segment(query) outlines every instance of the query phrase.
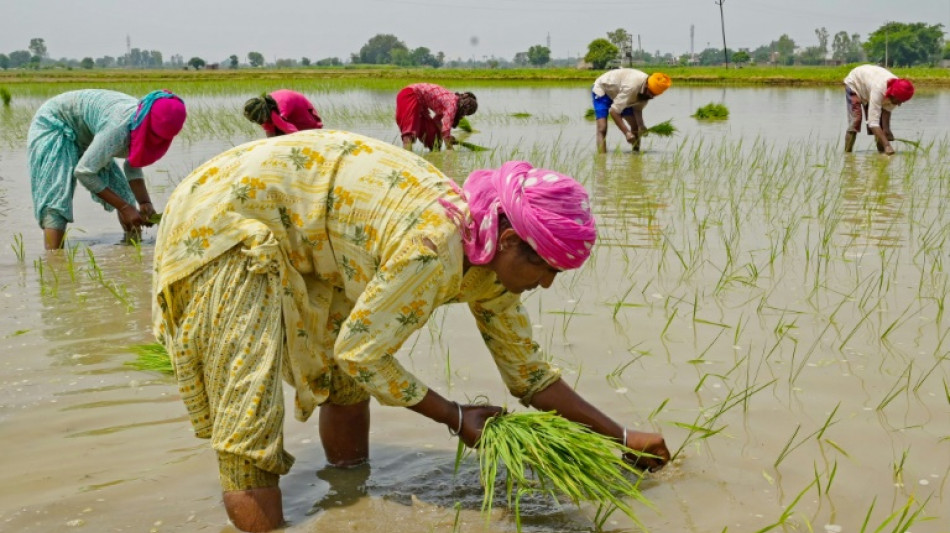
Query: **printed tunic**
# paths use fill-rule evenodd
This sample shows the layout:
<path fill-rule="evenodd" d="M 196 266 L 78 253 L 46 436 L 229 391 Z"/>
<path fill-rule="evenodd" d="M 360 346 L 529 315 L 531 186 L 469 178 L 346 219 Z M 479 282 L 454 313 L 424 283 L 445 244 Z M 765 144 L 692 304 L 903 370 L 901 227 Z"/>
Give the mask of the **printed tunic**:
<path fill-rule="evenodd" d="M 451 131 L 458 106 L 458 97 L 455 93 L 435 84 L 419 83 L 410 86 L 416 94 L 422 104 L 434 113 L 434 120 L 441 123 L 441 134 L 443 138 L 447 138 L 451 135 Z"/>
<path fill-rule="evenodd" d="M 168 345 L 171 338 L 181 337 L 179 308 L 169 296 L 176 283 L 186 283 L 212 261 L 236 247 L 260 269 L 276 269 L 279 275 L 287 368 L 278 369 L 296 390 L 296 418 L 306 420 L 317 406 L 330 397 L 335 372 L 343 372 L 384 405 L 412 406 L 423 398 L 428 388 L 399 363 L 394 355 L 411 333 L 421 327 L 439 304 L 466 302 L 510 392 L 524 401 L 559 378 L 531 338 L 531 324 L 517 294 L 506 292 L 489 269 L 475 265 L 463 273 L 463 252 L 460 234 L 439 203 L 440 197 L 466 209 L 446 177 L 424 159 L 392 145 L 344 131 L 312 130 L 245 144 L 220 155 L 196 169 L 171 195 L 164 212 L 155 249 L 153 323 L 156 336 Z M 196 429 L 206 420 L 208 406 L 197 403 L 188 407 Z M 204 386 L 198 378 L 188 393 Z"/>
<path fill-rule="evenodd" d="M 72 221 L 72 200 L 77 180 L 108 210 L 114 209 L 95 195 L 108 187 L 133 206 L 136 202 L 127 181 L 143 178 L 141 169 L 131 166 L 125 160 L 123 175 L 113 158 L 127 158 L 131 136 L 130 123 L 139 101 L 126 94 L 108 90 L 90 89 L 67 92 L 48 100 L 37 111 L 32 121 L 28 135 L 28 157 L 35 214 L 38 220 L 42 220 L 44 210 L 51 209 L 68 221 Z"/>

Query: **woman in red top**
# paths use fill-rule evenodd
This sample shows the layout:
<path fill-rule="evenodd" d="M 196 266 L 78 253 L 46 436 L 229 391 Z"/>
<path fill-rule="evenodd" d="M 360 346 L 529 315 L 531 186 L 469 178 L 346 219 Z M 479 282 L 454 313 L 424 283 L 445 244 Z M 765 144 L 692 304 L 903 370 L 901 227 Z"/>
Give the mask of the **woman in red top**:
<path fill-rule="evenodd" d="M 253 122 L 261 125 L 268 137 L 288 134 L 303 130 L 321 129 L 323 124 L 313 105 L 303 94 L 289 90 L 282 89 L 248 100 L 244 105 L 244 116 Z"/>
<path fill-rule="evenodd" d="M 447 149 L 451 149 L 456 140 L 451 134 L 451 129 L 457 126 L 462 117 L 474 114 L 477 110 L 478 104 L 475 96 L 472 92 L 455 93 L 435 84 L 421 83 L 408 86 L 398 93 L 396 101 L 396 122 L 400 129 L 404 148 L 410 151 L 415 139 L 420 140 L 426 148 L 434 151 L 443 141 Z"/>

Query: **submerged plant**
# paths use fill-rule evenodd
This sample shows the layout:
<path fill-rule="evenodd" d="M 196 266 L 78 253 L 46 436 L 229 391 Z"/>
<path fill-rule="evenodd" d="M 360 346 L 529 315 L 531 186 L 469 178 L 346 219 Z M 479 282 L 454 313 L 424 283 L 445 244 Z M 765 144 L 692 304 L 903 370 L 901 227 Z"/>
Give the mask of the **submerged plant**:
<path fill-rule="evenodd" d="M 131 345 L 129 349 L 136 354 L 136 358 L 124 364 L 138 370 L 147 371 L 154 371 L 170 375 L 174 373 L 174 369 L 164 345 L 157 343 Z"/>
<path fill-rule="evenodd" d="M 6 87 L 0 87 L 0 99 L 4 107 L 9 107 L 12 99 L 11 93 L 9 91 Z"/>
<path fill-rule="evenodd" d="M 724 104 L 710 103 L 702 107 L 698 108 L 693 117 L 697 119 L 717 120 L 727 119 L 729 115 L 729 110 Z"/>
<path fill-rule="evenodd" d="M 602 435 L 552 412 L 522 412 L 496 416 L 486 422 L 478 444 L 480 479 L 484 488 L 482 511 L 490 514 L 494 499 L 496 478 L 502 464 L 506 470 L 505 491 L 509 506 L 513 506 L 519 531 L 520 527 L 519 504 L 522 496 L 529 493 L 547 494 L 556 500 L 564 496 L 577 506 L 582 502 L 591 502 L 599 505 L 598 517 L 608 515 L 618 509 L 642 527 L 641 523 L 627 498 L 651 505 L 638 489 L 640 472 L 621 458 L 623 453 L 637 453 L 610 438 Z M 460 440 L 456 464 L 456 469 L 465 451 L 464 445 Z M 635 476 L 635 480 L 628 479 L 628 475 Z"/>

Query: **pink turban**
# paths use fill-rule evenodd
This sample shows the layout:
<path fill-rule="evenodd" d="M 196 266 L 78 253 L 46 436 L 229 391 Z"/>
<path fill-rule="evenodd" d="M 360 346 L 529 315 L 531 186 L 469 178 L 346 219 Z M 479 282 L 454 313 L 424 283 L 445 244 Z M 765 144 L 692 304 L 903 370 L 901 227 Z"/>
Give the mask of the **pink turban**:
<path fill-rule="evenodd" d="M 900 78 L 892 78 L 887 81 L 887 88 L 885 93 L 885 97 L 891 97 L 902 103 L 911 99 L 915 90 L 913 84 L 908 80 Z"/>
<path fill-rule="evenodd" d="M 589 207 L 588 194 L 581 184 L 570 177 L 550 170 L 534 168 L 525 161 L 511 161 L 503 164 L 500 169 L 485 169 L 473 171 L 464 183 L 461 193 L 468 205 L 472 217 L 464 219 L 458 208 L 446 201 L 441 202 L 460 229 L 466 255 L 472 264 L 487 264 L 495 255 L 499 228 L 498 213 L 506 215 L 516 233 L 553 267 L 564 270 L 577 268 L 585 262 L 596 239 L 595 223 Z"/>

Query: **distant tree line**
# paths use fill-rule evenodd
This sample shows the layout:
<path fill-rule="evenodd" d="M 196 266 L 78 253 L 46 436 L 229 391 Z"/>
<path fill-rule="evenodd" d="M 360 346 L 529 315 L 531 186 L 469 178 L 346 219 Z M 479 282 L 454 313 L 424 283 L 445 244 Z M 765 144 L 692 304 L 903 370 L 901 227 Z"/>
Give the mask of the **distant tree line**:
<path fill-rule="evenodd" d="M 824 26 L 815 30 L 817 45 L 801 47 L 787 34 L 783 34 L 773 41 L 753 49 L 724 50 L 733 64 L 812 65 L 857 63 L 866 61 L 893 66 L 936 65 L 941 59 L 950 59 L 950 42 L 944 42 L 943 24 L 889 22 L 874 31 L 863 42 L 859 34 L 840 31 L 832 35 Z M 204 68 L 262 68 L 266 66 L 264 55 L 256 51 L 247 52 L 244 63 L 235 53 L 220 62 L 208 62 L 200 57 L 192 57 L 186 62 L 181 55 L 172 55 L 166 61 L 160 51 L 135 48 L 120 56 L 85 57 L 80 60 L 64 58 L 51 60 L 44 38 L 32 38 L 26 49 L 0 54 L 0 69 L 53 67 L 90 69 L 95 68 L 191 68 L 197 70 Z M 552 59 L 550 49 L 539 44 L 517 53 L 510 59 L 483 56 L 480 62 L 476 58 L 449 60 L 442 51 L 434 53 L 426 46 L 411 48 L 393 34 L 376 34 L 348 59 L 351 64 L 390 65 L 405 67 L 479 67 L 498 68 L 554 65 L 567 66 L 574 64 L 572 59 Z M 723 49 L 707 48 L 694 55 L 665 53 L 634 50 L 632 34 L 623 28 L 606 32 L 607 37 L 591 40 L 583 60 L 595 69 L 624 64 L 647 64 L 720 65 L 723 61 Z M 337 56 L 315 60 L 302 58 L 277 58 L 271 65 L 282 68 L 343 66 L 343 62 Z"/>

